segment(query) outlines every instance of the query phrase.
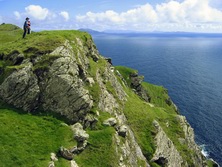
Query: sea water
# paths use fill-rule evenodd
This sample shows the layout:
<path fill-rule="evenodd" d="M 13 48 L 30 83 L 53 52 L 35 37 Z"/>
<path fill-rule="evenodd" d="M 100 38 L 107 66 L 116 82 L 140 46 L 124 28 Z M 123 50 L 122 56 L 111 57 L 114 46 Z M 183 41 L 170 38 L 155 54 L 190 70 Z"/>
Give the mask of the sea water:
<path fill-rule="evenodd" d="M 195 140 L 202 148 L 202 153 L 218 162 L 222 166 L 222 37 L 208 35 L 198 36 L 180 36 L 142 35 L 131 35 L 98 35 L 92 36 L 101 55 L 112 58 L 112 63 L 115 65 L 120 65 L 129 67 L 138 70 L 140 75 L 144 75 L 147 82 L 163 86 L 167 88 L 170 96 L 179 109 L 181 114 L 185 116 L 195 131 Z"/>

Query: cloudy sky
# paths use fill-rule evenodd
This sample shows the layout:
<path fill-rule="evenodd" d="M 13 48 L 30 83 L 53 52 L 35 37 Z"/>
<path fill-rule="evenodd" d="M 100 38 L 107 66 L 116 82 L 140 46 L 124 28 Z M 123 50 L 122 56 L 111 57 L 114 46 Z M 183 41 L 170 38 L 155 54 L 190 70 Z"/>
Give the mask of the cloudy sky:
<path fill-rule="evenodd" d="M 222 0 L 0 0 L 0 23 L 11 23 L 22 27 L 23 24 L 26 17 L 30 17 L 33 30 L 64 29 L 71 29 L 88 28 L 100 31 L 109 30 L 119 30 L 142 31 L 150 32 L 155 31 L 175 31 L 198 32 L 218 32 L 222 33 Z"/>

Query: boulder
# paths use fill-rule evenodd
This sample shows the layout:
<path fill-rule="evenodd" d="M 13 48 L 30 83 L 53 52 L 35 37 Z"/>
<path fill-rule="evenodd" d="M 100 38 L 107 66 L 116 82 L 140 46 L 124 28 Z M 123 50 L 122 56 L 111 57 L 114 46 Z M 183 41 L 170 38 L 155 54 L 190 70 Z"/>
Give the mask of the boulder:
<path fill-rule="evenodd" d="M 53 161 L 51 161 L 50 160 L 49 165 L 48 167 L 55 167 L 55 165 Z"/>
<path fill-rule="evenodd" d="M 71 128 L 74 134 L 74 140 L 75 138 L 78 142 L 82 142 L 88 139 L 89 137 L 89 135 L 85 132 L 87 131 L 83 130 L 83 126 L 79 123 L 77 123 L 73 125 L 72 124 Z"/>
<path fill-rule="evenodd" d="M 108 126 L 115 126 L 117 124 L 117 120 L 114 118 L 110 118 L 106 120 L 103 122 L 103 125 Z"/>
<path fill-rule="evenodd" d="M 96 124 L 98 121 L 98 120 L 95 116 L 91 114 L 87 114 L 84 119 L 84 128 L 88 128 L 89 127 L 94 128 Z"/>
<path fill-rule="evenodd" d="M 77 163 L 73 160 L 69 162 L 71 163 L 69 164 L 71 164 L 70 167 L 79 167 Z"/>
<path fill-rule="evenodd" d="M 51 153 L 50 159 L 52 160 L 50 161 L 58 161 L 58 158 L 57 158 L 55 153 Z"/>
<path fill-rule="evenodd" d="M 125 125 L 121 125 L 118 129 L 118 134 L 123 137 L 127 137 L 126 136 L 128 130 L 128 127 Z"/>
<path fill-rule="evenodd" d="M 94 79 L 92 77 L 88 77 L 87 79 L 86 77 L 86 82 L 89 83 L 90 86 L 92 87 L 95 83 Z"/>
<path fill-rule="evenodd" d="M 73 154 L 67 149 L 62 146 L 61 148 L 60 146 L 60 155 L 64 158 L 68 160 L 72 160 L 73 158 Z"/>

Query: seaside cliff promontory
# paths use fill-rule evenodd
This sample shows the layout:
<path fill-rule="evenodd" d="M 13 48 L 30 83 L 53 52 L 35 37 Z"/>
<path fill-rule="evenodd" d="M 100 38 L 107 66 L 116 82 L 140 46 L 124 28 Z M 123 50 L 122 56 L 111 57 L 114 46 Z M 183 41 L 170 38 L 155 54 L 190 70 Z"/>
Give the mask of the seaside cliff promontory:
<path fill-rule="evenodd" d="M 194 141 L 194 132 L 184 116 L 179 115 L 177 108 L 169 97 L 166 89 L 162 87 L 143 82 L 143 77 L 138 75 L 138 71 L 125 67 L 113 66 L 108 59 L 100 55 L 89 33 L 71 30 L 34 32 L 24 39 L 21 38 L 22 30 L 14 25 L 5 24 L 0 26 L 0 102 L 0 133 L 1 149 L 0 166 L 43 166 L 58 167 L 62 166 L 81 167 L 103 167 L 107 166 L 118 167 L 146 167 L 153 166 L 182 167 L 191 166 L 195 167 L 216 166 L 211 160 L 207 160 L 202 154 L 200 149 Z"/>

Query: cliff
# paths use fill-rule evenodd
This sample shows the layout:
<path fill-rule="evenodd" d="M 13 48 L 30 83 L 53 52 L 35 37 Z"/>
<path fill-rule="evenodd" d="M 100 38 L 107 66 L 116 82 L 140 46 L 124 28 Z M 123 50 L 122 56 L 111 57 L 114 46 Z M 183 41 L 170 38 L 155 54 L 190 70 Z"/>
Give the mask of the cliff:
<path fill-rule="evenodd" d="M 23 112 L 22 116 L 13 117 L 13 120 L 23 119 L 27 114 L 30 120 L 35 116 L 44 116 L 43 120 L 54 122 L 50 127 L 58 124 L 58 128 L 54 128 L 55 134 L 59 131 L 63 136 L 64 140 L 60 138 L 60 143 L 55 142 L 45 143 L 37 140 L 36 143 L 49 148 L 44 153 L 48 157 L 33 159 L 28 151 L 23 153 L 38 167 L 41 161 L 50 167 L 57 166 L 120 166 L 124 167 L 149 166 L 167 166 L 172 167 L 189 166 L 202 167 L 210 164 L 202 154 L 194 139 L 194 133 L 186 118 L 178 114 L 177 109 L 169 97 L 165 88 L 143 82 L 143 77 L 139 76 L 137 71 L 124 67 L 114 67 L 107 59 L 100 55 L 90 35 L 84 32 L 76 31 L 45 31 L 31 34 L 25 39 L 21 39 L 21 30 L 11 25 L 0 25 L 0 35 L 4 34 L 5 41 L 0 47 L 0 98 L 1 102 L 0 119 L 3 123 L 6 115 L 12 112 Z M 23 166 L 29 164 L 25 160 L 21 162 L 22 156 L 18 157 L 9 153 L 11 143 L 6 143 L 0 147 L 5 148 L 3 153 L 9 161 L 14 159 L 12 165 Z M 11 123 L 4 123 L 2 127 L 0 140 L 5 140 L 4 136 L 9 132 L 3 130 Z M 15 140 L 23 129 L 18 122 L 16 133 L 11 137 Z M 23 142 L 25 146 L 35 150 L 32 154 L 38 154 L 38 150 L 28 142 Z M 57 140 L 54 136 L 46 134 L 46 138 L 52 138 L 52 141 Z M 31 140 L 32 135 L 25 134 L 25 139 Z M 32 130 L 27 124 L 26 130 L 31 134 Z M 48 127 L 42 125 L 43 131 L 47 133 Z M 10 112 L 2 111 L 10 108 Z M 31 128 L 34 122 L 29 122 Z M 7 165 L 6 159 L 2 165 Z"/>

